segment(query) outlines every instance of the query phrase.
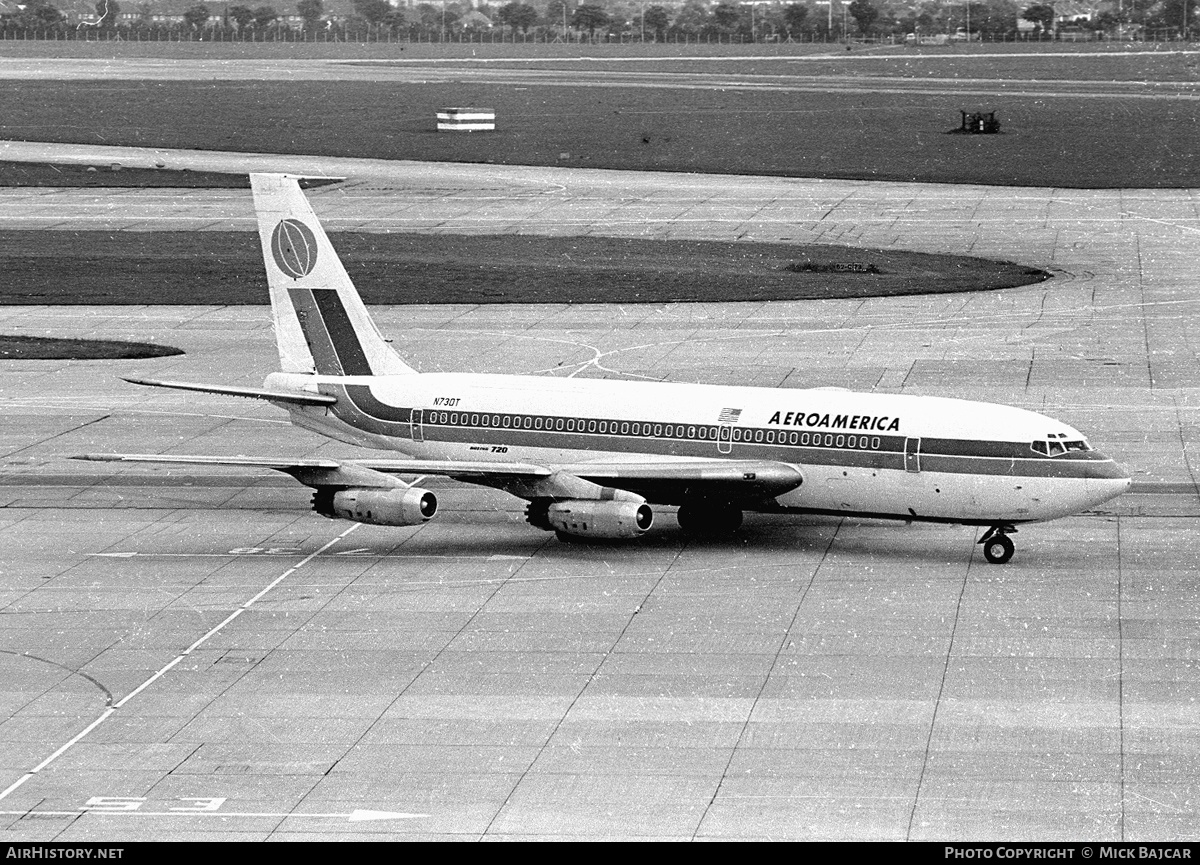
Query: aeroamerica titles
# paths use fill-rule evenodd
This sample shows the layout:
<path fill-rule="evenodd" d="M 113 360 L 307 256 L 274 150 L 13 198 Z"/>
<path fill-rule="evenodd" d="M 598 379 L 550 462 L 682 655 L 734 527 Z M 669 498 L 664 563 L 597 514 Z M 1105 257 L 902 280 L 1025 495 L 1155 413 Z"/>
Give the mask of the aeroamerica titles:
<path fill-rule="evenodd" d="M 815 428 L 881 431 L 900 431 L 900 421 L 899 417 L 825 413 L 785 412 L 776 411 L 771 417 L 767 424 Z"/>

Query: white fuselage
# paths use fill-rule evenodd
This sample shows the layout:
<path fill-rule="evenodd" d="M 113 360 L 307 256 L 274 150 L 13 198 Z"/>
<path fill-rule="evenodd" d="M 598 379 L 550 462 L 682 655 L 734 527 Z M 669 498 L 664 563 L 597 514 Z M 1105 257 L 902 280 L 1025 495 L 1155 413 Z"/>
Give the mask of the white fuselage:
<path fill-rule="evenodd" d="M 1012 523 L 1052 519 L 1092 507 L 1128 489 L 1129 477 L 1109 459 L 1088 447 L 1081 433 L 1058 421 L 1024 409 L 954 399 L 827 390 L 798 390 L 502 375 L 445 374 L 345 377 L 276 374 L 266 380 L 269 387 L 337 393 L 337 407 L 290 407 L 295 424 L 348 443 L 393 451 L 418 459 L 537 463 L 585 475 L 588 462 L 679 462 L 698 459 L 766 460 L 798 466 L 805 480 L 801 486 L 764 504 L 763 508 L 969 523 Z"/>

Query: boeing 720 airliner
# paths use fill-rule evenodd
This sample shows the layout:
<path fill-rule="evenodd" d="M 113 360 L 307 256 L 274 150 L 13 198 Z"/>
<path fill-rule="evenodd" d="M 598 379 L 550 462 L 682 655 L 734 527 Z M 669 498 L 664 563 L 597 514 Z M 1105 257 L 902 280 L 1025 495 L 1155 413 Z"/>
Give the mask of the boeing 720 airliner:
<path fill-rule="evenodd" d="M 263 399 L 289 411 L 293 424 L 339 441 L 390 452 L 392 458 L 348 460 L 93 453 L 80 459 L 260 467 L 284 472 L 314 489 L 313 509 L 324 516 L 386 526 L 416 526 L 434 517 L 438 506 L 434 493 L 401 479 L 433 475 L 500 489 L 527 501 L 527 522 L 565 539 L 635 539 L 652 527 L 655 506 L 676 506 L 682 530 L 709 534 L 735 531 L 745 511 L 849 516 L 976 525 L 986 529 L 979 542 L 989 563 L 1008 562 L 1017 524 L 1059 518 L 1103 503 L 1129 488 L 1129 475 L 1075 429 L 1043 415 L 1012 407 L 953 399 L 815 389 L 801 390 L 486 374 L 416 373 L 380 335 L 294 176 L 259 174 L 251 176 L 281 366 L 258 388 L 130 378 L 136 384 Z"/>

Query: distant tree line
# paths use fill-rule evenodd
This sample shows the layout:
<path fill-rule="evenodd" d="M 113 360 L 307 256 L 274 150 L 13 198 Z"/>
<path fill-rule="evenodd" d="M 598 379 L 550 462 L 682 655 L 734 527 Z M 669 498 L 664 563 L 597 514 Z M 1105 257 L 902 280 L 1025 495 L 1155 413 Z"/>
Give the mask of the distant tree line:
<path fill-rule="evenodd" d="M 537 4 L 515 1 L 472 8 L 468 2 L 422 3 L 412 7 L 394 7 L 386 0 L 352 0 L 352 15 L 330 18 L 321 0 L 297 0 L 295 7 L 197 2 L 170 20 L 158 14 L 150 1 L 123 10 L 117 0 L 96 0 L 94 17 L 87 21 L 68 21 L 51 0 L 29 0 L 14 14 L 0 18 L 0 28 L 38 31 L 51 34 L 68 30 L 122 32 L 165 30 L 182 35 L 272 38 L 286 31 L 384 35 L 428 42 L 488 35 L 510 41 L 562 38 L 596 41 L 681 41 L 686 38 L 728 41 L 783 41 L 819 38 L 902 38 L 907 34 L 965 33 L 991 39 L 1015 37 L 1020 19 L 1037 35 L 1055 35 L 1062 26 L 1112 33 L 1133 28 L 1168 29 L 1187 34 L 1195 24 L 1197 0 L 1132 0 L 1117 10 L 1101 11 L 1089 20 L 1058 21 L 1052 3 L 1005 0 L 837 0 L 817 6 L 814 2 L 774 2 L 766 4 L 688 0 L 681 6 L 644 4 L 637 0 L 543 0 Z"/>

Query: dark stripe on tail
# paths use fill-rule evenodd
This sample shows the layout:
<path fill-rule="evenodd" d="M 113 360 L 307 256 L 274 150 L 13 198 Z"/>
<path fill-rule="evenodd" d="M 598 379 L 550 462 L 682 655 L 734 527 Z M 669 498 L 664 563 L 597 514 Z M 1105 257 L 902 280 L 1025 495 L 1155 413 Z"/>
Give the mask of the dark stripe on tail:
<path fill-rule="evenodd" d="M 336 290 L 289 289 L 288 293 L 296 312 L 301 328 L 314 360 L 317 373 L 327 375 L 371 375 L 373 372 L 340 298 Z"/>

